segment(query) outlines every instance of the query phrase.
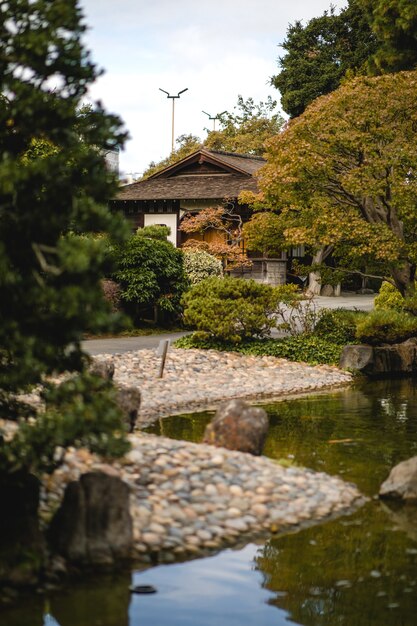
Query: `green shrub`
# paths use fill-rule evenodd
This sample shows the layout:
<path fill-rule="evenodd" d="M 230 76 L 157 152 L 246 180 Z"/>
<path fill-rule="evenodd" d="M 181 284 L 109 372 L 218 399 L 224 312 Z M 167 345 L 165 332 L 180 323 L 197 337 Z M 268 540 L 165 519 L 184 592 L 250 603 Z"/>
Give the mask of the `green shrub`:
<path fill-rule="evenodd" d="M 223 275 L 222 262 L 204 250 L 188 250 L 184 252 L 184 268 L 191 286 L 199 283 L 203 280 L 210 277 Z"/>
<path fill-rule="evenodd" d="M 119 283 L 121 290 L 121 298 L 127 312 L 137 321 L 143 319 L 149 319 L 150 312 L 154 313 L 155 321 L 170 322 L 179 317 L 182 311 L 180 302 L 183 293 L 189 285 L 184 271 L 183 253 L 167 240 L 159 237 L 160 231 L 156 232 L 157 237 L 149 236 L 150 229 L 145 228 L 140 230 L 124 244 L 114 249 L 114 256 L 117 270 L 112 277 Z"/>
<path fill-rule="evenodd" d="M 378 295 L 376 297 L 374 303 L 376 309 L 403 311 L 404 309 L 404 298 L 396 288 L 396 287 L 391 284 L 387 282 L 383 282 Z"/>
<path fill-rule="evenodd" d="M 272 356 L 278 358 L 285 358 L 292 361 L 302 361 L 312 365 L 323 364 L 338 364 L 343 347 L 312 335 L 299 335 L 276 339 L 246 340 L 237 345 L 230 342 L 222 342 L 217 340 L 200 338 L 194 334 L 178 339 L 175 343 L 175 347 L 184 348 L 215 349 L 221 351 L 232 351 L 257 356 Z"/>
<path fill-rule="evenodd" d="M 360 342 L 376 345 L 386 343 L 390 344 L 400 342 L 417 335 L 417 318 L 406 313 L 393 310 L 376 309 L 365 316 L 360 320 L 357 326 L 356 337 Z"/>
<path fill-rule="evenodd" d="M 248 338 L 266 336 L 276 324 L 275 314 L 280 300 L 280 291 L 268 285 L 260 284 L 252 280 L 213 277 L 205 280 L 191 288 L 183 297 L 184 311 L 184 320 L 186 324 L 200 331 L 200 337 L 213 338 L 236 343 Z"/>
<path fill-rule="evenodd" d="M 367 314 L 360 311 L 337 308 L 339 309 L 322 309 L 318 315 L 318 321 L 314 329 L 314 335 L 335 344 L 341 345 L 345 345 L 356 341 L 356 331 L 357 323 Z"/>

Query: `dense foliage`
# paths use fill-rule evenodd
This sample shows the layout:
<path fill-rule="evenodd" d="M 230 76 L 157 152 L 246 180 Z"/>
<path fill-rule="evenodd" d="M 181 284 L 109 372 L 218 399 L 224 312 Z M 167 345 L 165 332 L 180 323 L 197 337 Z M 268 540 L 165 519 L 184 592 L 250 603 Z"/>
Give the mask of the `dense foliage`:
<path fill-rule="evenodd" d="M 413 293 L 417 258 L 415 197 L 417 193 L 417 151 L 415 137 L 417 118 L 417 72 L 402 72 L 371 78 L 357 78 L 328 95 L 317 99 L 301 116 L 291 121 L 285 131 L 271 140 L 268 146 L 268 162 L 259 175 L 263 202 L 278 212 L 287 243 L 294 245 L 305 244 L 312 255 L 328 247 L 337 261 L 338 271 L 360 271 L 365 265 L 396 286 L 403 295 Z"/>
<path fill-rule="evenodd" d="M 181 338 L 174 343 L 176 347 L 183 348 L 215 349 L 221 351 L 234 351 L 255 356 L 272 356 L 278 358 L 285 358 L 289 360 L 305 362 L 313 365 L 320 364 L 338 364 L 343 346 L 322 338 L 307 334 L 303 334 L 277 339 L 247 339 L 239 343 L 227 342 L 201 337 L 198 333 Z"/>
<path fill-rule="evenodd" d="M 376 345 L 386 343 L 390 344 L 402 342 L 409 338 L 417 336 L 417 317 L 401 311 L 377 309 L 371 312 L 358 321 L 356 335 L 358 342 L 372 345 Z"/>
<path fill-rule="evenodd" d="M 107 211 L 106 204 L 116 188 L 116 182 L 106 169 L 102 152 L 124 143 L 119 119 L 105 113 L 99 106 L 79 117 L 79 107 L 88 87 L 98 74 L 82 44 L 85 28 L 77 0 L 67 0 L 27 2 L 12 0 L 0 4 L 0 79 L 2 96 L 0 102 L 0 141 L 2 148 L 0 176 L 0 404 L 5 416 L 10 418 L 15 395 L 44 380 L 44 376 L 65 371 L 81 373 L 86 363 L 80 342 L 86 329 L 97 331 L 108 326 L 113 316 L 103 297 L 99 277 L 108 269 L 105 244 L 102 239 L 68 234 L 71 229 L 87 233 L 106 231 L 120 239 L 125 232 L 125 223 Z M 101 450 L 116 451 L 123 449 L 120 416 L 111 397 L 111 390 L 95 383 L 94 393 L 90 393 L 90 376 L 81 374 L 60 390 L 60 399 L 50 391 L 46 411 L 31 427 L 21 424 L 11 447 L 0 435 L 0 479 L 19 470 L 38 470 L 49 467 L 55 443 L 79 445 L 93 442 L 89 434 L 101 442 Z M 88 416 L 84 419 L 79 407 L 88 405 Z"/>
<path fill-rule="evenodd" d="M 317 322 L 314 329 L 314 335 L 327 341 L 339 345 L 344 345 L 356 342 L 356 330 L 358 322 L 368 314 L 360 311 L 339 308 L 337 309 L 323 309 L 319 312 Z"/>
<path fill-rule="evenodd" d="M 395 286 L 387 282 L 384 282 L 381 287 L 378 294 L 374 300 L 374 304 L 376 309 L 383 309 L 387 310 L 392 309 L 398 311 L 403 311 L 405 301 L 403 297 L 400 293 Z"/>
<path fill-rule="evenodd" d="M 373 32 L 377 40 L 377 48 L 369 61 L 369 70 L 375 74 L 415 69 L 417 65 L 417 5 L 415 0 L 360 0 L 360 4 L 364 7 Z"/>
<path fill-rule="evenodd" d="M 199 283 L 207 278 L 215 276 L 223 276 L 222 262 L 214 256 L 203 250 L 186 250 L 184 253 L 184 269 L 189 281 L 192 286 Z"/>
<path fill-rule="evenodd" d="M 184 296 L 184 320 L 187 325 L 197 329 L 199 338 L 214 338 L 236 343 L 248 338 L 266 336 L 276 324 L 276 313 L 281 297 L 279 289 L 250 280 L 230 278 L 218 278 L 214 277 L 206 280 L 191 288 Z"/>
<path fill-rule="evenodd" d="M 299 20 L 288 27 L 286 40 L 281 44 L 286 54 L 279 59 L 280 73 L 272 78 L 271 82 L 281 93 L 282 108 L 293 118 L 304 112 L 307 106 L 318 97 L 334 90 L 339 86 L 346 74 L 364 73 L 367 61 L 376 49 L 376 39 L 370 27 L 367 17 L 360 0 L 350 0 L 347 7 L 337 15 L 333 7 L 321 16 L 312 19 L 304 26 Z"/>
<path fill-rule="evenodd" d="M 166 239 L 167 231 L 166 227 L 155 226 L 140 229 L 125 243 L 115 248 L 113 254 L 117 269 L 113 277 L 119 284 L 121 288 L 121 299 L 127 311 L 136 322 L 142 319 L 153 319 L 162 323 L 170 323 L 179 317 L 181 311 L 180 298 L 189 284 L 184 269 L 184 262 L 182 250 L 177 249 Z"/>

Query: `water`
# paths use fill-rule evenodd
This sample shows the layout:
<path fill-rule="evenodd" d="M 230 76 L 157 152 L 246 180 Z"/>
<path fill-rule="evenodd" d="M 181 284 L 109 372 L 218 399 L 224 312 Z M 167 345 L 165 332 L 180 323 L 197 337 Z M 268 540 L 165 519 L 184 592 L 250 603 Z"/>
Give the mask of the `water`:
<path fill-rule="evenodd" d="M 417 507 L 393 508 L 373 498 L 393 465 L 417 453 L 417 387 L 409 380 L 372 383 L 340 392 L 267 405 L 271 426 L 265 453 L 271 457 L 288 460 L 353 481 L 371 500 L 353 515 L 283 537 L 273 537 L 263 545 L 250 544 L 236 550 L 226 550 L 213 557 L 169 565 L 163 565 L 132 574 L 133 583 L 154 585 L 159 593 L 148 596 L 130 596 L 128 590 L 131 579 L 129 574 L 85 582 L 50 598 L 50 606 L 45 608 L 43 599 L 32 600 L 19 608 L 0 615 L 0 624 L 6 626 L 42 626 L 42 614 L 48 610 L 47 626 L 76 626 L 279 626 L 290 623 L 308 626 L 415 626 L 417 622 Z M 179 416 L 156 424 L 153 430 L 168 436 L 199 441 L 211 413 Z"/>

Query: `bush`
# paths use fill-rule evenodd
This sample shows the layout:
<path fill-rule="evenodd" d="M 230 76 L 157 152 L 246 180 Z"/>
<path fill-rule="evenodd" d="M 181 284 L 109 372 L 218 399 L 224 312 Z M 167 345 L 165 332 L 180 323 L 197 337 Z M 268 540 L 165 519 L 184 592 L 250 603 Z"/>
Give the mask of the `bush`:
<path fill-rule="evenodd" d="M 157 237 L 150 237 L 149 233 L 155 231 L 155 226 L 152 231 L 146 228 L 141 229 L 124 244 L 113 249 L 117 270 L 112 277 L 120 284 L 122 290 L 121 297 L 127 311 L 136 320 L 147 319 L 151 312 L 155 321 L 170 322 L 178 318 L 182 310 L 180 302 L 183 293 L 189 285 L 184 271 L 183 258 L 183 253 L 164 238 L 159 238 L 159 231 L 156 231 Z"/>
<path fill-rule="evenodd" d="M 367 314 L 361 311 L 342 309 L 337 309 L 322 309 L 318 315 L 318 321 L 315 326 L 314 331 L 314 335 L 327 341 L 339 345 L 345 345 L 356 341 L 356 330 L 358 322 Z"/>
<path fill-rule="evenodd" d="M 191 285 L 195 285 L 199 283 L 203 280 L 210 277 L 223 275 L 222 262 L 204 250 L 188 250 L 184 252 L 184 268 L 189 281 Z"/>
<path fill-rule="evenodd" d="M 417 335 L 417 318 L 406 313 L 393 310 L 385 310 L 374 310 L 360 320 L 357 326 L 356 337 L 360 342 L 367 343 L 371 345 L 378 345 L 383 343 L 387 343 L 391 344 L 403 341 L 409 338 Z"/>
<path fill-rule="evenodd" d="M 213 338 L 236 343 L 248 338 L 266 336 L 276 324 L 275 316 L 280 298 L 279 289 L 250 280 L 240 279 L 227 277 L 223 278 L 214 277 L 205 280 L 191 288 L 183 297 L 184 311 L 184 320 L 186 324 L 197 329 L 201 338 Z"/>
<path fill-rule="evenodd" d="M 387 282 L 383 282 L 378 295 L 376 297 L 374 303 L 376 309 L 403 311 L 404 309 L 404 299 L 400 292 L 391 284 Z"/>
<path fill-rule="evenodd" d="M 323 364 L 335 364 L 339 362 L 342 349 L 342 345 L 337 345 L 319 337 L 308 335 L 300 335 L 277 339 L 246 340 L 237 345 L 230 342 L 223 342 L 205 338 L 199 338 L 198 333 L 178 339 L 175 343 L 175 347 L 184 348 L 215 349 L 221 351 L 231 351 L 258 356 L 272 356 L 278 358 L 285 358 L 289 360 L 306 362 L 312 365 Z"/>

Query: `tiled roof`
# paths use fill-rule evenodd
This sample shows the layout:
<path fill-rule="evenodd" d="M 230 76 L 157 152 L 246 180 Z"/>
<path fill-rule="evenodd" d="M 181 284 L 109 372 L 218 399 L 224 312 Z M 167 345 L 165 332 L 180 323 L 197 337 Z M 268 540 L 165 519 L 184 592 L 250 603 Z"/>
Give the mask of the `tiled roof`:
<path fill-rule="evenodd" d="M 213 151 L 202 149 L 190 155 L 181 161 L 159 172 L 146 180 L 124 186 L 117 194 L 116 200 L 191 199 L 237 197 L 244 190 L 257 191 L 257 181 L 252 175 L 266 162 L 260 157 Z M 211 162 L 224 170 L 217 173 L 211 173 L 185 172 L 185 168 L 189 167 L 190 163 L 199 163 L 203 160 Z M 180 173 L 183 168 L 185 173 Z"/>

